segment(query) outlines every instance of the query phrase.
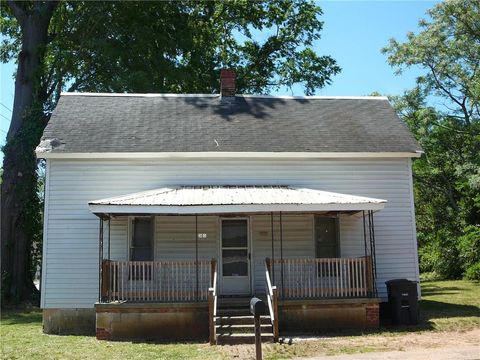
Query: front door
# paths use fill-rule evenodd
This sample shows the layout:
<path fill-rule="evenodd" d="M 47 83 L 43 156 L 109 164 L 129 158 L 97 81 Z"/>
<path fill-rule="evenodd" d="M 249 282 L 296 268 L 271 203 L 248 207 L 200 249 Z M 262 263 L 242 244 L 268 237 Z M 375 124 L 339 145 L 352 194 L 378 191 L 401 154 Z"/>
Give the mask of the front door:
<path fill-rule="evenodd" d="M 248 219 L 221 219 L 221 260 L 220 273 L 222 277 L 221 286 L 221 294 L 226 295 L 245 295 L 250 294 L 250 260 L 248 226 Z"/>

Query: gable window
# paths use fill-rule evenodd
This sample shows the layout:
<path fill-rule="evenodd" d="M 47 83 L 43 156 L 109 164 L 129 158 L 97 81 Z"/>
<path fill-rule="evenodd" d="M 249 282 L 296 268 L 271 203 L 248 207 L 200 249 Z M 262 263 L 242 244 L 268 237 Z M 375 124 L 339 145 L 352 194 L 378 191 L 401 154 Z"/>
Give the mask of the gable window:
<path fill-rule="evenodd" d="M 130 261 L 153 261 L 153 218 L 149 217 L 140 217 L 132 219 L 132 237 L 130 247 Z"/>
<path fill-rule="evenodd" d="M 315 244 L 316 258 L 335 258 L 339 257 L 338 225 L 337 218 L 317 217 L 315 219 Z"/>

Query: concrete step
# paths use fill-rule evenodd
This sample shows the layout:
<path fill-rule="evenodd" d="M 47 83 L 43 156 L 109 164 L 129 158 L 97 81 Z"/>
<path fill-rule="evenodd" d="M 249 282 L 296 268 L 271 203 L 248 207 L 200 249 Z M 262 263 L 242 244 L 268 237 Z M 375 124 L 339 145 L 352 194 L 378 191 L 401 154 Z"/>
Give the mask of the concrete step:
<path fill-rule="evenodd" d="M 225 324 L 236 325 L 247 325 L 254 324 L 254 317 L 251 315 L 246 315 L 244 316 L 220 316 L 216 317 L 216 324 L 219 325 Z M 260 320 L 261 324 L 270 324 L 271 322 L 269 315 L 265 315 L 260 317 Z"/>
<path fill-rule="evenodd" d="M 251 344 L 255 343 L 255 337 L 253 333 L 244 333 L 240 334 L 230 334 L 232 335 L 217 334 L 217 345 L 226 345 L 247 344 Z M 262 333 L 262 343 L 267 342 L 273 342 L 273 333 Z"/>
<path fill-rule="evenodd" d="M 247 324 L 233 325 L 226 324 L 222 325 L 216 325 L 216 334 L 228 335 L 248 333 L 254 334 L 255 329 L 253 324 Z M 271 324 L 261 324 L 260 328 L 262 333 L 272 333 L 273 331 Z"/>

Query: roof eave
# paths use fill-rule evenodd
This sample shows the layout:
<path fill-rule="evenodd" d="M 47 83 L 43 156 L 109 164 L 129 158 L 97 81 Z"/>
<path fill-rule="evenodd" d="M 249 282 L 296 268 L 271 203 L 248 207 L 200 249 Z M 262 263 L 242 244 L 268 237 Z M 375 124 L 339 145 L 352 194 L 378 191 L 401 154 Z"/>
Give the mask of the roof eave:
<path fill-rule="evenodd" d="M 424 154 L 422 150 L 399 152 L 207 152 L 111 152 L 48 152 L 37 150 L 35 155 L 40 159 L 131 159 L 176 158 L 270 158 L 417 158 Z"/>
<path fill-rule="evenodd" d="M 203 214 L 220 214 L 243 213 L 257 213 L 282 212 L 291 212 L 295 213 L 308 212 L 347 211 L 353 212 L 364 211 L 378 211 L 384 209 L 385 203 L 363 203 L 361 204 L 256 204 L 234 205 L 204 205 L 182 206 L 163 206 L 141 205 L 121 205 L 89 204 L 90 211 L 95 214 L 161 214 L 165 215 L 172 214 L 182 215 Z"/>

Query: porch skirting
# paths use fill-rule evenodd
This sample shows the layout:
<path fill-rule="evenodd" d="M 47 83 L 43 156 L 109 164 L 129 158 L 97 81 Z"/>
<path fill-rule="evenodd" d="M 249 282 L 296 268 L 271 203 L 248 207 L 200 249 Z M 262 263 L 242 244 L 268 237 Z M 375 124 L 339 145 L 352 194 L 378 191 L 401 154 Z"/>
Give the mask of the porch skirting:
<path fill-rule="evenodd" d="M 293 300 L 279 301 L 279 326 L 280 334 L 295 332 L 303 333 L 314 332 L 325 330 L 350 329 L 359 328 L 375 328 L 379 327 L 379 307 L 380 299 L 376 298 L 358 298 L 354 299 L 333 299 L 311 300 Z"/>
<path fill-rule="evenodd" d="M 197 340 L 207 341 L 209 332 L 208 325 L 208 306 L 206 302 L 198 303 L 95 303 L 96 321 L 96 337 L 100 340 L 129 340 L 138 339 L 143 341 L 154 340 L 170 341 Z"/>

